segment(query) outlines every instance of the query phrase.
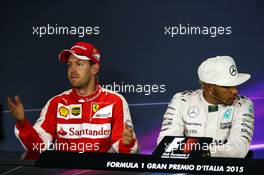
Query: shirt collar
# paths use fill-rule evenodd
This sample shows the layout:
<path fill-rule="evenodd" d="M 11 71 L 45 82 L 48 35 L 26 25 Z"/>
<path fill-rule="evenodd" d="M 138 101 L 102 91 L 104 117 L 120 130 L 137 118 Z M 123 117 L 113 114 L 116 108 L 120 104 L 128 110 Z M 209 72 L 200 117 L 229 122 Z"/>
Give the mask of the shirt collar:
<path fill-rule="evenodd" d="M 199 94 L 200 98 L 203 102 L 205 104 L 206 104 L 207 111 L 210 112 L 215 112 L 219 110 L 219 105 L 217 104 L 212 104 L 208 102 L 207 102 L 203 95 L 203 89 L 201 89 Z"/>
<path fill-rule="evenodd" d="M 75 88 L 73 88 L 72 93 L 72 97 L 80 103 L 93 101 L 94 100 L 98 98 L 101 93 L 102 89 L 100 85 L 98 83 L 96 86 L 96 90 L 90 95 L 86 96 L 82 96 L 78 95 Z"/>

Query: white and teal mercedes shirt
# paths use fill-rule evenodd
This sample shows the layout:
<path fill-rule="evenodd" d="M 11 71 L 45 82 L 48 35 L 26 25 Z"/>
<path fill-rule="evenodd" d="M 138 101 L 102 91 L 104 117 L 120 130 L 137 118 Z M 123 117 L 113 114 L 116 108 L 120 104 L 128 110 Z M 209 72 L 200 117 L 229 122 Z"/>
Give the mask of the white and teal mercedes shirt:
<path fill-rule="evenodd" d="M 232 105 L 226 106 L 220 104 L 218 105 L 209 104 L 204 98 L 202 88 L 195 91 L 189 91 L 178 93 L 172 98 L 164 115 L 161 130 L 158 139 L 158 144 L 164 136 L 180 136 L 203 137 L 212 137 L 216 146 L 209 149 L 212 157 L 237 157 L 244 158 L 248 152 L 252 139 L 254 128 L 254 120 L 253 103 L 247 98 L 239 95 Z"/>

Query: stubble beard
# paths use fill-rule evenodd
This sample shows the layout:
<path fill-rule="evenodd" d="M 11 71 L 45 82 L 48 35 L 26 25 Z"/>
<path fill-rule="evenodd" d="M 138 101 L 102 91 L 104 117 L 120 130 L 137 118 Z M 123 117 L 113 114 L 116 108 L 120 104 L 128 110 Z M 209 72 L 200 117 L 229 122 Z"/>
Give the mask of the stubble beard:
<path fill-rule="evenodd" d="M 87 88 L 91 80 L 89 79 L 91 78 L 87 78 L 87 79 L 82 81 L 82 80 L 76 82 L 72 82 L 70 79 L 71 86 L 76 89 L 80 89 L 78 90 L 85 88 L 86 86 Z"/>

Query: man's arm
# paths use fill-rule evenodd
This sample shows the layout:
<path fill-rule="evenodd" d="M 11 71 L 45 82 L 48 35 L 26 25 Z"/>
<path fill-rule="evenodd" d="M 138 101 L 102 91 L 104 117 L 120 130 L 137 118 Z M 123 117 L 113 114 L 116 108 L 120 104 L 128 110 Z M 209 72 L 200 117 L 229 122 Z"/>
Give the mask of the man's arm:
<path fill-rule="evenodd" d="M 163 120 L 161 129 L 157 142 L 158 145 L 163 138 L 163 137 L 168 136 L 183 136 L 184 134 L 184 125 L 182 111 L 182 104 L 180 103 L 184 103 L 184 100 L 181 93 L 177 93 L 172 99 L 169 104 L 165 113 L 163 117 Z"/>
<path fill-rule="evenodd" d="M 128 105 L 124 97 L 120 96 L 120 100 L 115 104 L 114 109 L 112 121 L 112 129 L 111 140 L 112 146 L 115 150 L 116 152 L 121 153 L 138 153 L 139 149 L 138 144 L 135 133 L 133 129 L 133 126 L 129 110 Z"/>
<path fill-rule="evenodd" d="M 50 144 L 53 139 L 54 135 L 50 134 L 55 132 L 54 119 L 53 119 L 56 115 L 53 114 L 52 106 L 50 105 L 50 101 L 48 102 L 41 112 L 40 118 L 37 121 L 33 128 L 32 126 L 25 116 L 24 112 L 24 108 L 23 105 L 18 96 L 16 96 L 14 102 L 9 96 L 8 99 L 8 106 L 12 116 L 16 119 L 15 134 L 21 143 L 25 150 L 32 151 L 42 151 L 48 148 L 46 147 Z M 53 115 L 53 118 L 47 118 L 47 115 Z"/>
<path fill-rule="evenodd" d="M 211 152 L 211 156 L 216 157 L 237 157 L 244 158 L 247 154 L 252 140 L 254 129 L 254 122 L 253 103 L 249 100 L 244 99 L 237 105 L 240 105 L 240 109 L 235 114 L 230 133 L 229 137 L 227 139 L 227 143 L 224 144 L 216 147 L 212 147 L 210 151 Z"/>

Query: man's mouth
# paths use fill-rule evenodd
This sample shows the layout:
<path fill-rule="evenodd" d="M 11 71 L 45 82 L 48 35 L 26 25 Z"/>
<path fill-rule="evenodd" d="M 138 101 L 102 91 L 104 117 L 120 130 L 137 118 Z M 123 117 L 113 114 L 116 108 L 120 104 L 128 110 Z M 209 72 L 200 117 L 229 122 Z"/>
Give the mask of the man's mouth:
<path fill-rule="evenodd" d="M 75 79 L 79 78 L 79 75 L 70 75 L 70 79 Z"/>
<path fill-rule="evenodd" d="M 230 99 L 231 101 L 235 101 L 237 98 L 237 96 L 235 96 Z"/>

